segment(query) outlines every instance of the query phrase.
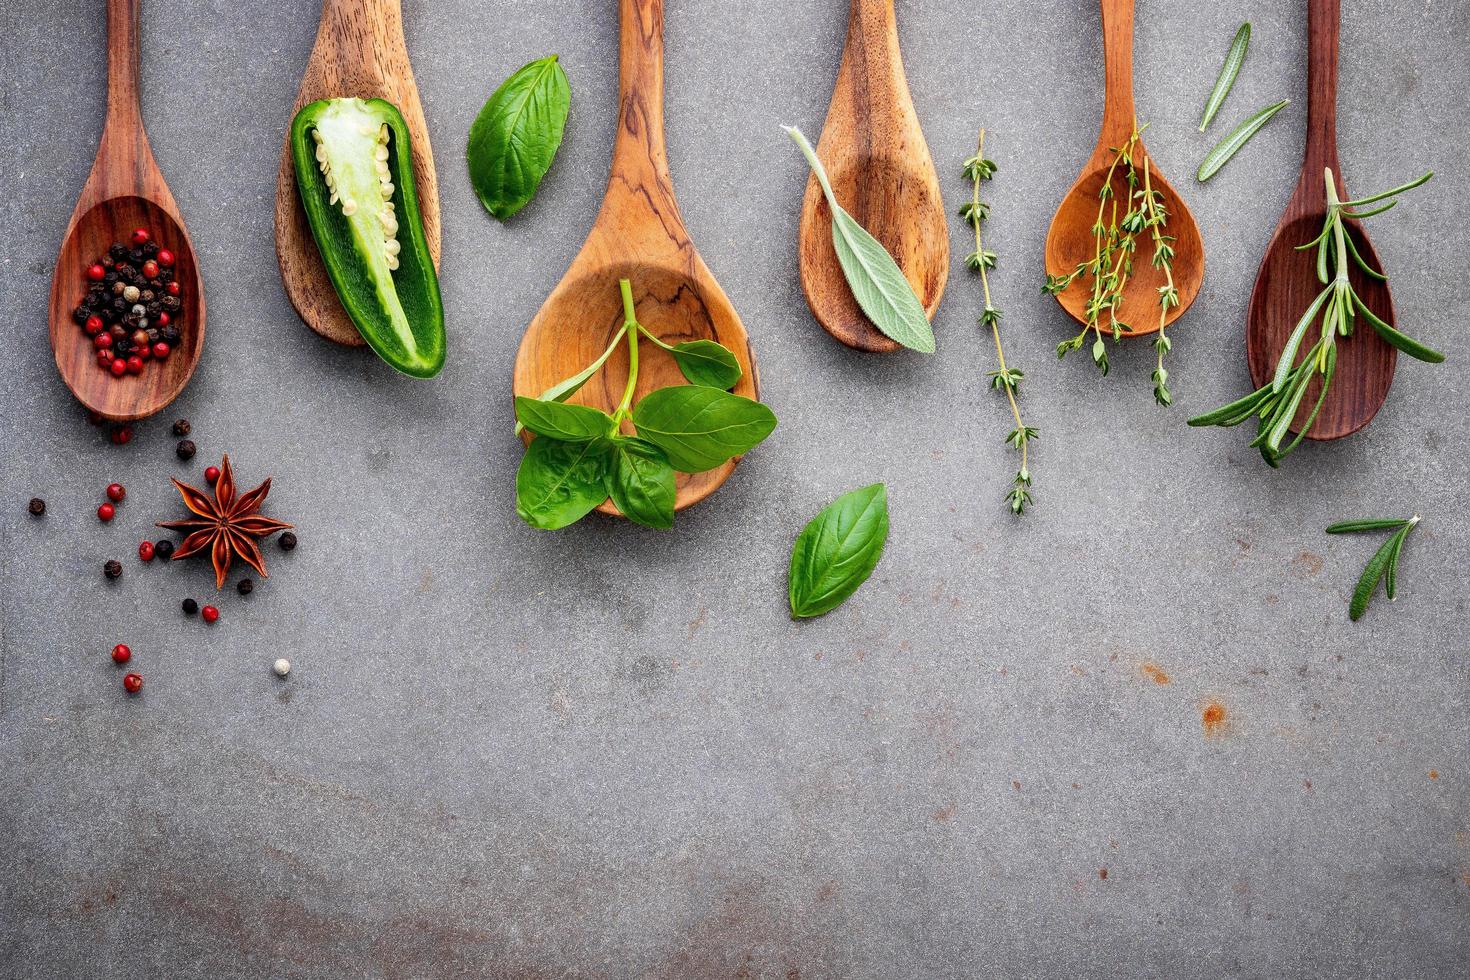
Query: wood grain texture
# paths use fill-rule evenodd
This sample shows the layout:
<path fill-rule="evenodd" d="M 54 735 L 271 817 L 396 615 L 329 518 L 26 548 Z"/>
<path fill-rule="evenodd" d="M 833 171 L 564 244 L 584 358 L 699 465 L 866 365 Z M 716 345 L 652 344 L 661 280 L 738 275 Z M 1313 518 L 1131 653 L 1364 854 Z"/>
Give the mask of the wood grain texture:
<path fill-rule="evenodd" d="M 1054 215 L 1048 234 L 1045 253 L 1047 274 L 1057 276 L 1069 274 L 1080 264 L 1094 258 L 1096 244 L 1092 229 L 1097 219 L 1099 193 L 1117 149 L 1128 141 L 1136 124 L 1133 87 L 1134 0 L 1101 0 L 1101 18 L 1106 71 L 1106 86 L 1102 123 L 1094 151 Z M 1198 226 L 1184 201 L 1156 166 L 1151 166 L 1152 183 L 1161 192 L 1169 218 L 1164 232 L 1176 238 L 1173 272 L 1180 303 L 1169 311 L 1165 323 L 1172 324 L 1187 311 L 1198 294 L 1205 272 L 1205 254 Z M 1165 284 L 1165 276 L 1151 265 L 1152 245 L 1140 236 L 1138 256 L 1117 318 L 1135 328 L 1124 337 L 1145 336 L 1159 331 L 1159 287 Z M 1086 323 L 1091 281 L 1083 276 L 1057 297 L 1059 304 L 1079 323 Z M 1141 140 L 1135 155 L 1135 164 L 1141 172 L 1148 151 Z M 1123 181 L 1115 176 L 1114 191 L 1123 193 Z"/>
<path fill-rule="evenodd" d="M 1333 171 L 1340 199 L 1348 199 L 1338 158 L 1335 123 L 1340 0 L 1309 0 L 1307 134 L 1302 173 L 1263 258 L 1250 300 L 1246 338 L 1247 361 L 1253 382 L 1259 388 L 1273 376 L 1278 359 L 1294 326 L 1323 287 L 1316 277 L 1315 250 L 1299 251 L 1295 248 L 1320 234 L 1326 214 L 1325 168 Z M 1325 441 L 1344 437 L 1366 426 L 1385 402 L 1395 372 L 1398 353 L 1360 318 L 1352 336 L 1337 339 L 1337 369 L 1326 399 L 1306 438 Z M 1354 265 L 1349 271 L 1352 285 L 1369 309 L 1390 325 L 1397 322 L 1389 286 L 1364 274 Z M 1383 271 L 1380 261 L 1359 223 L 1347 220 L 1344 225 L 1366 262 Z M 1299 431 L 1320 393 L 1320 381 L 1312 382 L 1292 430 Z M 1302 353 L 1320 335 L 1311 327 Z"/>
<path fill-rule="evenodd" d="M 932 320 L 943 295 L 949 271 L 949 235 L 941 190 L 934 164 L 915 112 L 902 63 L 893 0 L 851 0 L 847 41 L 817 153 L 828 172 L 837 201 L 893 255 Z M 814 175 L 807 183 L 799 230 L 800 277 L 810 307 L 823 328 L 842 343 L 860 350 L 890 353 L 901 346 L 878 331 L 862 311 L 845 280 L 832 241 L 832 213 Z"/>
<path fill-rule="evenodd" d="M 668 344 L 708 338 L 732 350 L 744 373 L 734 393 L 754 399 L 759 397 L 756 367 L 745 330 L 735 310 L 696 250 L 675 201 L 665 147 L 663 117 L 663 0 L 620 0 L 620 115 L 606 195 L 585 244 L 529 326 L 518 351 L 513 382 L 514 395 L 534 397 L 585 368 L 605 350 L 624 321 L 618 281 L 626 277 L 632 284 L 638 321 Z M 612 412 L 620 402 L 628 375 L 626 344 L 571 401 Z M 646 342 L 640 345 L 640 367 L 634 402 L 656 388 L 686 383 L 673 358 Z M 732 460 L 712 471 L 679 475 L 675 509 L 682 509 L 707 497 L 727 479 L 738 461 Z M 618 513 L 609 500 L 599 509 L 606 514 Z"/>
<path fill-rule="evenodd" d="M 404 39 L 399 0 L 324 0 L 318 33 L 291 115 L 313 100 L 344 97 L 381 98 L 397 106 L 407 123 L 412 143 L 412 163 L 425 234 L 436 270 L 440 263 L 441 231 L 437 180 L 428 132 Z M 323 337 L 344 345 L 361 346 L 365 343 L 347 315 L 324 268 L 300 201 L 290 151 L 288 118 L 278 177 L 275 218 L 276 251 L 286 293 L 306 324 Z"/>
<path fill-rule="evenodd" d="M 203 348 L 206 310 L 202 282 L 192 244 L 172 196 L 153 157 L 143 123 L 139 87 L 139 23 L 141 0 L 107 0 L 108 60 L 108 92 L 107 115 L 95 162 L 68 224 L 53 275 L 49 305 L 49 332 L 57 367 L 68 388 L 89 409 L 117 422 L 149 417 L 173 402 L 191 378 Z M 176 254 L 175 273 L 181 288 L 181 341 L 165 361 L 148 361 L 141 375 L 116 378 L 98 366 L 92 340 L 70 317 L 88 289 L 85 267 L 105 255 L 112 242 L 126 241 L 134 229 L 146 228 L 160 246 Z"/>

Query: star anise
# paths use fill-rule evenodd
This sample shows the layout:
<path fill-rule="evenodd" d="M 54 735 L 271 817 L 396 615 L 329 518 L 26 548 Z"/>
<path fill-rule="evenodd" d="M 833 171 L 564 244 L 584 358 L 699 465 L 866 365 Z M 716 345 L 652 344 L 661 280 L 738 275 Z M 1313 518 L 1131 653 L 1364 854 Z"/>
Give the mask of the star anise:
<path fill-rule="evenodd" d="M 191 531 L 174 552 L 171 560 L 177 561 L 209 548 L 217 580 L 217 589 L 222 588 L 232 559 L 237 556 L 264 577 L 268 577 L 260 550 L 254 539 L 264 538 L 294 526 L 260 516 L 259 510 L 270 489 L 271 479 L 267 478 L 260 486 L 237 497 L 230 460 L 226 454 L 213 489 L 213 497 L 176 479 L 172 481 L 182 495 L 184 504 L 199 518 L 184 521 L 158 522 L 157 527 Z"/>

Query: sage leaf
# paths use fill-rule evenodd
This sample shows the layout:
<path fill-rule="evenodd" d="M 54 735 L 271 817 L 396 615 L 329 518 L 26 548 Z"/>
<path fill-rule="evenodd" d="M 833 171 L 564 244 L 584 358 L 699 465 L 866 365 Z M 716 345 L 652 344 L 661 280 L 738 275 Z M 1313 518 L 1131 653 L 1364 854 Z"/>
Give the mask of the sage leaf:
<path fill-rule="evenodd" d="M 1199 132 L 1204 132 L 1227 97 L 1238 75 L 1246 56 L 1251 34 L 1251 24 L 1247 21 L 1238 29 L 1214 87 L 1207 101 L 1199 128 Z"/>
<path fill-rule="evenodd" d="M 526 428 L 539 435 L 566 442 L 587 442 L 608 436 L 614 427 L 612 418 L 600 410 L 588 406 L 567 404 L 517 396 L 514 401 L 518 421 Z"/>
<path fill-rule="evenodd" d="M 1233 131 L 1221 140 L 1205 157 L 1200 166 L 1197 175 L 1197 181 L 1206 182 L 1213 176 L 1275 115 L 1290 103 L 1287 98 L 1276 103 L 1266 106 L 1244 121 Z"/>
<path fill-rule="evenodd" d="M 796 127 L 786 127 L 786 131 L 801 149 L 817 178 L 833 215 L 833 240 L 838 259 L 846 280 L 859 306 L 879 331 L 901 345 L 923 353 L 935 352 L 933 332 L 923 305 L 897 263 L 880 242 L 870 234 L 837 202 L 824 168 L 805 136 Z"/>
<path fill-rule="evenodd" d="M 673 526 L 676 489 L 675 471 L 666 454 L 657 446 L 643 439 L 621 436 L 612 438 L 612 457 L 605 479 L 607 494 L 625 517 L 640 524 L 657 529 L 669 529 Z"/>
<path fill-rule="evenodd" d="M 527 447 L 516 477 L 517 514 L 533 527 L 544 530 L 555 530 L 571 525 L 585 516 L 607 499 L 604 477 L 609 461 L 609 443 L 605 440 L 576 444 L 539 436 Z"/>
<path fill-rule="evenodd" d="M 578 391 L 602 367 L 619 345 L 626 333 L 627 326 L 620 328 L 603 354 L 583 371 L 549 388 L 539 396 L 540 400 L 562 402 Z M 514 434 L 519 436 L 525 427 L 518 419 Z"/>
<path fill-rule="evenodd" d="M 507 79 L 486 102 L 469 130 L 467 157 L 472 185 L 482 204 L 497 219 L 505 221 L 527 204 L 534 196 L 561 144 L 570 105 L 570 87 L 556 55 L 526 64 Z"/>
<path fill-rule="evenodd" d="M 808 618 L 823 615 L 841 605 L 868 579 L 881 558 L 889 530 L 889 519 L 885 485 L 876 484 L 841 495 L 818 514 L 797 536 L 790 559 L 788 595 L 792 618 Z"/>
<path fill-rule="evenodd" d="M 695 473 L 715 468 L 732 457 L 741 455 L 765 439 L 776 427 L 777 419 L 770 409 L 761 403 L 714 388 L 697 385 L 680 385 L 652 391 L 633 407 L 632 418 L 639 435 L 664 450 L 675 469 L 682 472 Z"/>

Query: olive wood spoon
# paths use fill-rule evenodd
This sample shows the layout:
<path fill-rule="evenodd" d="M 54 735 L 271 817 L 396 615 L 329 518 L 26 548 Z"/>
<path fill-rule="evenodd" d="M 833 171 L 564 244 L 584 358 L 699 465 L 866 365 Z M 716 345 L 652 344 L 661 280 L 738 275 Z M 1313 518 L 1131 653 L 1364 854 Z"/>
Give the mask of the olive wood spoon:
<path fill-rule="evenodd" d="M 938 176 L 914 109 L 903 67 L 893 0 L 851 0 L 846 45 L 817 153 L 829 175 L 838 202 L 894 256 L 931 320 L 942 298 L 949 271 L 949 236 Z M 877 330 L 858 305 L 840 267 L 832 239 L 832 213 L 814 175 L 808 179 L 799 228 L 799 274 L 809 306 L 823 328 L 843 344 L 863 351 L 892 352 L 901 346 Z"/>
<path fill-rule="evenodd" d="M 695 248 L 676 204 L 667 162 L 663 121 L 663 0 L 620 0 L 620 113 L 608 183 L 603 202 L 585 244 L 525 332 L 516 359 L 513 386 L 515 395 L 534 397 L 586 368 L 604 352 L 625 321 L 618 283 L 623 277 L 631 281 L 639 323 L 669 344 L 709 338 L 732 350 L 743 372 L 733 392 L 753 399 L 759 397 L 756 370 L 747 335 L 735 310 Z M 621 400 L 628 376 L 627 344 L 622 344 L 602 369 L 569 401 L 613 412 Z M 686 383 L 673 358 L 646 341 L 641 344 L 635 402 L 654 389 Z M 737 461 L 731 460 L 712 471 L 677 475 L 676 510 L 707 497 L 729 477 Z M 609 500 L 599 508 L 603 513 L 618 514 Z"/>
<path fill-rule="evenodd" d="M 1307 132 L 1303 166 L 1297 187 L 1277 227 L 1260 266 L 1250 300 L 1246 336 L 1247 364 L 1257 388 L 1270 381 L 1287 338 L 1307 307 L 1323 288 L 1316 275 L 1315 250 L 1298 251 L 1296 247 L 1320 235 L 1326 215 L 1325 169 L 1332 169 L 1340 200 L 1348 200 L 1339 166 L 1335 124 L 1340 0 L 1309 0 Z M 1306 438 L 1328 441 L 1346 436 L 1367 425 L 1385 401 L 1396 369 L 1397 351 L 1362 321 L 1350 337 L 1338 337 L 1336 370 L 1325 401 Z M 1355 291 L 1373 313 L 1392 326 L 1396 321 L 1389 285 L 1364 274 L 1353 263 L 1348 275 Z M 1360 223 L 1345 219 L 1344 226 L 1366 263 L 1381 269 L 1379 260 Z M 1319 396 L 1321 379 L 1312 381 L 1292 429 L 1297 432 Z"/>
<path fill-rule="evenodd" d="M 292 112 L 315 100 L 340 97 L 381 98 L 397 106 L 409 127 L 415 181 L 426 238 L 436 270 L 440 263 L 440 211 L 433 157 L 426 123 L 405 44 L 399 0 L 323 0 L 318 34 Z M 289 145 L 289 119 L 276 190 L 275 227 L 276 250 L 285 291 L 304 322 L 316 333 L 341 345 L 361 346 L 365 343 L 342 307 L 326 271 L 300 202 Z"/>
<path fill-rule="evenodd" d="M 1095 250 L 1093 227 L 1097 219 L 1100 191 L 1118 149 L 1127 143 L 1136 124 L 1133 87 L 1134 0 L 1100 0 L 1106 77 L 1103 119 L 1095 149 L 1052 219 L 1044 252 L 1048 275 L 1060 276 L 1072 273 L 1078 265 L 1093 258 Z M 1151 166 L 1151 183 L 1161 193 L 1168 218 L 1164 233 L 1175 238 L 1172 270 L 1180 304 L 1168 311 L 1165 323 L 1173 323 L 1191 306 L 1199 291 L 1204 274 L 1205 256 L 1198 227 L 1187 206 L 1156 166 Z M 1151 264 L 1153 245 L 1140 234 L 1138 254 L 1115 319 L 1132 327 L 1124 336 L 1142 336 L 1159 331 L 1159 287 L 1165 284 L 1165 276 Z M 1081 276 L 1056 299 L 1077 322 L 1085 324 L 1092 281 Z M 1135 163 L 1141 173 L 1148 152 L 1140 140 Z M 1115 178 L 1115 189 L 1123 183 Z"/>
<path fill-rule="evenodd" d="M 114 422 L 147 418 L 167 406 L 179 395 L 192 376 L 203 348 L 206 310 L 201 279 L 193 247 L 177 207 L 152 154 L 142 120 L 139 84 L 139 21 L 141 0 L 107 0 L 108 60 L 107 114 L 93 169 L 80 194 L 61 246 L 50 291 L 49 330 L 56 363 L 64 383 L 87 408 Z M 99 367 L 92 338 L 72 320 L 72 312 L 88 291 L 87 266 L 104 256 L 113 242 L 128 242 L 134 229 L 146 229 L 159 246 L 175 254 L 174 274 L 181 287 L 180 341 L 166 359 L 146 361 L 142 375 L 117 377 Z"/>

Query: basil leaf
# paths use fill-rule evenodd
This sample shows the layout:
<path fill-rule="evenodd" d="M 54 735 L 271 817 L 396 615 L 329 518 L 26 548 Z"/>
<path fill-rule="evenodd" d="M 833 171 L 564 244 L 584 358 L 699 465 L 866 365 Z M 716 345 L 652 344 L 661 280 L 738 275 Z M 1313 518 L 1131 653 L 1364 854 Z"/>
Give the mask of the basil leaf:
<path fill-rule="evenodd" d="M 531 526 L 543 530 L 555 530 L 571 525 L 585 516 L 607 499 L 604 477 L 609 461 L 609 443 L 604 441 L 575 444 L 539 436 L 528 445 L 517 474 L 517 514 Z"/>
<path fill-rule="evenodd" d="M 902 271 L 886 249 L 837 203 L 824 167 L 803 134 L 793 126 L 785 129 L 802 150 L 817 178 L 833 214 L 833 240 L 839 262 L 847 282 L 859 306 L 880 332 L 901 345 L 925 353 L 935 352 L 935 340 L 925 309 Z"/>
<path fill-rule="evenodd" d="M 643 398 L 633 409 L 632 418 L 640 436 L 664 450 L 675 469 L 682 472 L 695 473 L 715 468 L 735 456 L 743 454 L 765 439 L 776 427 L 777 421 L 770 409 L 761 403 L 714 388 L 696 385 L 659 388 Z"/>
<path fill-rule="evenodd" d="M 587 406 L 516 396 L 515 401 L 515 413 L 521 425 L 539 435 L 566 442 L 579 443 L 606 437 L 612 432 L 613 418 L 600 410 Z"/>
<path fill-rule="evenodd" d="M 697 340 L 678 344 L 670 350 L 685 378 L 693 384 L 726 390 L 733 387 L 741 378 L 742 370 L 733 353 L 722 345 L 710 340 Z"/>
<path fill-rule="evenodd" d="M 806 618 L 822 615 L 839 606 L 868 579 L 881 557 L 889 529 L 886 489 L 882 483 L 843 494 L 819 513 L 803 530 L 797 538 L 791 554 L 788 591 L 792 618 Z"/>
<path fill-rule="evenodd" d="M 616 334 L 606 350 L 590 365 L 576 375 L 562 381 L 543 392 L 539 397 L 539 400 L 563 402 L 577 392 L 606 362 L 625 336 L 627 328 L 623 326 Z M 514 433 L 518 437 L 525 427 L 518 421 Z"/>
<path fill-rule="evenodd" d="M 616 435 L 612 440 L 612 457 L 605 479 L 606 493 L 626 518 L 640 524 L 657 529 L 669 529 L 673 526 L 676 490 L 675 471 L 663 450 L 646 440 Z"/>
<path fill-rule="evenodd" d="M 561 143 L 570 105 L 570 87 L 556 55 L 526 64 L 506 80 L 487 101 L 470 128 L 467 153 L 471 182 L 484 207 L 500 221 L 505 221 L 532 200 Z"/>

